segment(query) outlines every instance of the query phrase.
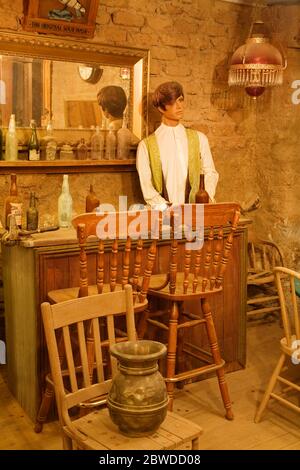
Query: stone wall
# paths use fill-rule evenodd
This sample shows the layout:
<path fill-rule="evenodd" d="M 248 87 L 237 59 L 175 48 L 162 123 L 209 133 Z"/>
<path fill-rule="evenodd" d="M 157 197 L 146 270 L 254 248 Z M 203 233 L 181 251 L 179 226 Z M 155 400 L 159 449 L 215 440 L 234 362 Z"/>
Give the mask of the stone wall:
<path fill-rule="evenodd" d="M 255 102 L 245 95 L 243 91 L 229 88 L 227 84 L 228 62 L 234 50 L 246 40 L 250 28 L 253 11 L 251 7 L 215 0 L 137 0 L 101 0 L 98 13 L 95 41 L 112 45 L 150 48 L 150 92 L 160 83 L 167 80 L 178 80 L 184 85 L 186 99 L 185 123 L 205 132 L 209 139 L 214 159 L 220 178 L 216 197 L 218 201 L 235 200 L 245 205 L 259 194 L 262 206 L 253 216 L 255 229 L 261 234 L 280 242 L 292 264 L 296 263 L 292 255 L 295 249 L 299 250 L 296 234 L 300 217 L 297 213 L 297 177 L 300 171 L 300 164 L 296 154 L 299 149 L 299 107 L 291 104 L 291 81 L 300 77 L 299 62 L 299 49 L 287 49 L 289 64 L 283 87 L 267 92 Z M 119 174 L 70 175 L 70 185 L 74 192 L 74 210 L 81 213 L 84 209 L 84 199 L 90 182 L 94 183 L 95 189 L 102 202 L 116 203 L 118 194 L 129 194 L 129 203 L 142 200 L 136 173 Z M 39 212 L 56 215 L 56 203 L 60 190 L 61 176 L 51 175 L 28 176 L 20 175 L 18 184 L 27 201 L 32 185 L 40 197 Z M 289 42 L 296 35 L 300 14 L 300 7 L 268 7 L 268 15 L 278 30 L 283 27 Z M 18 28 L 16 18 L 22 14 L 22 1 L 1 0 L 0 5 L 0 27 L 14 29 Z M 8 176 L 0 178 L 0 191 L 4 198 L 8 191 Z M 293 27 L 289 21 L 292 12 Z M 291 34 L 294 27 L 295 35 Z"/>

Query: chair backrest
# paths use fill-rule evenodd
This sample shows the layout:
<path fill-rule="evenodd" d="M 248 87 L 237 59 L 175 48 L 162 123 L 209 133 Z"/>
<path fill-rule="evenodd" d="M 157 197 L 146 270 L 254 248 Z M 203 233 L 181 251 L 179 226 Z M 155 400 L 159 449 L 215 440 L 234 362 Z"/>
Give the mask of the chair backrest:
<path fill-rule="evenodd" d="M 169 284 L 169 294 L 175 294 L 179 292 L 183 294 L 203 292 L 221 288 L 226 267 L 232 246 L 234 233 L 238 224 L 240 213 L 240 206 L 235 203 L 222 203 L 218 204 L 187 204 L 176 207 L 170 211 L 171 229 L 171 246 L 169 258 L 169 271 L 164 284 Z M 191 242 L 180 244 L 178 239 L 189 237 L 189 229 L 191 234 Z"/>
<path fill-rule="evenodd" d="M 158 212 L 147 210 L 142 210 L 135 212 L 115 212 L 87 213 L 79 215 L 72 220 L 73 225 L 77 230 L 77 234 L 80 250 L 80 281 L 79 298 L 88 295 L 88 273 L 87 238 L 95 235 L 99 240 L 97 254 L 96 281 L 98 294 L 108 290 L 114 292 L 118 286 L 122 288 L 130 282 L 133 288 L 134 303 L 144 301 L 146 297 L 151 275 L 155 261 L 157 238 L 151 239 L 147 233 L 155 217 L 159 218 Z M 145 231 L 140 228 L 144 223 Z"/>
<path fill-rule="evenodd" d="M 295 286 L 295 279 L 300 280 L 300 273 L 284 267 L 275 267 L 274 272 L 279 296 L 283 326 L 288 347 L 292 347 L 295 340 L 295 348 L 300 348 L 300 317 L 298 305 L 299 300 L 297 301 Z"/>
<path fill-rule="evenodd" d="M 131 285 L 126 285 L 124 290 L 74 299 L 52 305 L 46 302 L 41 305 L 42 315 L 51 369 L 55 390 L 59 415 L 61 423 L 70 422 L 68 410 L 73 407 L 96 397 L 108 395 L 112 377 L 116 371 L 116 360 L 103 352 L 108 352 L 107 348 L 116 343 L 115 330 L 115 320 L 118 315 L 126 313 L 127 340 L 136 341 L 132 289 Z M 93 366 L 94 372 L 91 378 L 88 354 L 88 338 L 87 329 L 92 336 L 95 348 Z M 63 342 L 64 355 L 66 363 L 63 367 L 59 357 L 62 344 Z M 65 389 L 65 377 L 70 381 Z M 109 378 L 107 372 L 107 367 L 109 367 Z"/>
<path fill-rule="evenodd" d="M 251 273 L 262 271 L 268 272 L 273 271 L 274 266 L 284 266 L 284 260 L 283 255 L 280 249 L 277 244 L 271 241 L 258 238 L 258 237 L 253 234 L 249 234 L 248 241 L 248 272 Z"/>

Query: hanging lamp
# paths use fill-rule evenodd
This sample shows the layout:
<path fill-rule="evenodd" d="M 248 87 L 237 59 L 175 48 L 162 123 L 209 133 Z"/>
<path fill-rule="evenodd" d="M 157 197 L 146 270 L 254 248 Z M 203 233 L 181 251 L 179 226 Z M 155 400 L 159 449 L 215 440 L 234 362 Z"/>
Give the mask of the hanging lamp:
<path fill-rule="evenodd" d="M 278 86 L 283 83 L 283 71 L 287 67 L 287 62 L 282 53 L 274 46 L 270 42 L 266 28 L 262 20 L 255 20 L 252 24 L 249 36 L 245 44 L 239 47 L 234 53 L 230 62 L 229 77 L 228 82 L 229 86 L 239 86 L 244 87 L 247 94 L 255 99 L 263 93 L 266 87 Z"/>

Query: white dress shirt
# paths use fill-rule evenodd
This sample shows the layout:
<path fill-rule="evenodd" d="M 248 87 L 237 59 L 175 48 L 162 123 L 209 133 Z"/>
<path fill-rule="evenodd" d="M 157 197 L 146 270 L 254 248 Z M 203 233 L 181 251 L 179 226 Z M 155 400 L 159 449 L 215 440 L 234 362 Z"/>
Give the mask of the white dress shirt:
<path fill-rule="evenodd" d="M 162 167 L 162 171 L 170 203 L 176 204 L 183 204 L 185 200 L 186 180 L 188 176 L 188 142 L 185 128 L 181 123 L 174 127 L 166 125 L 162 123 L 155 132 L 160 153 Z M 151 206 L 165 206 L 166 200 L 157 192 L 152 183 L 152 176 L 149 159 L 148 150 L 144 141 L 141 141 L 138 147 L 136 165 L 140 180 L 141 187 L 145 202 Z M 207 137 L 202 133 L 197 131 L 199 139 L 200 149 L 202 160 L 202 170 L 205 175 L 205 187 L 211 200 L 214 201 L 215 191 L 219 176 L 215 168 L 210 149 Z"/>

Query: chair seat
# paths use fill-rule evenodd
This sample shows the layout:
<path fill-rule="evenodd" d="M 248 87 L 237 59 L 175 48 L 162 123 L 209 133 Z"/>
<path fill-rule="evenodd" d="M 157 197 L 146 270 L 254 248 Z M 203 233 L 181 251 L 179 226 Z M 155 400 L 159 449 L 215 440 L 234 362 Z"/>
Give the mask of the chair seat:
<path fill-rule="evenodd" d="M 274 274 L 270 271 L 258 271 L 256 272 L 250 272 L 248 275 L 247 280 L 247 284 L 249 285 L 253 285 L 257 286 L 258 285 L 262 285 L 268 283 L 273 283 L 274 281 Z"/>
<path fill-rule="evenodd" d="M 165 274 L 157 274 L 151 276 L 149 288 L 148 293 L 149 295 L 167 299 L 175 301 L 180 301 L 187 300 L 188 295 L 191 299 L 194 298 L 200 298 L 215 294 L 222 291 L 222 287 L 215 288 L 211 289 L 209 287 L 209 280 L 207 283 L 206 290 L 202 292 L 201 290 L 202 288 L 203 277 L 199 276 L 198 281 L 196 292 L 193 292 L 193 281 L 194 277 L 191 273 L 188 277 L 188 286 L 187 291 L 188 292 L 184 293 L 184 288 L 183 284 L 184 278 L 184 272 L 178 272 L 176 276 L 176 286 L 175 293 L 171 294 L 169 291 L 169 283 L 161 289 L 158 289 L 165 284 L 166 276 Z"/>
<path fill-rule="evenodd" d="M 192 443 L 193 440 L 198 438 L 202 433 L 202 428 L 192 422 L 173 413 L 168 413 L 166 418 L 157 431 L 148 436 L 138 437 L 133 438 L 121 433 L 116 425 L 111 420 L 107 409 L 103 409 L 95 411 L 72 422 L 75 429 L 85 435 L 86 439 L 81 441 L 80 445 L 85 449 L 108 450 L 153 450 L 176 449 L 186 443 Z M 63 427 L 65 433 L 72 438 L 72 431 L 66 426 Z"/>
<path fill-rule="evenodd" d="M 73 299 L 78 298 L 79 291 L 79 287 L 68 288 L 55 290 L 48 292 L 48 300 L 52 303 L 58 303 Z M 136 302 L 134 305 L 134 310 L 136 313 L 140 311 L 144 310 L 148 303 L 146 299 L 142 302 Z M 97 285 L 89 285 L 88 288 L 88 294 L 89 296 L 98 294 Z M 110 284 L 104 284 L 102 293 L 106 293 L 111 291 L 110 288 Z M 122 284 L 116 284 L 115 292 L 122 290 Z"/>

